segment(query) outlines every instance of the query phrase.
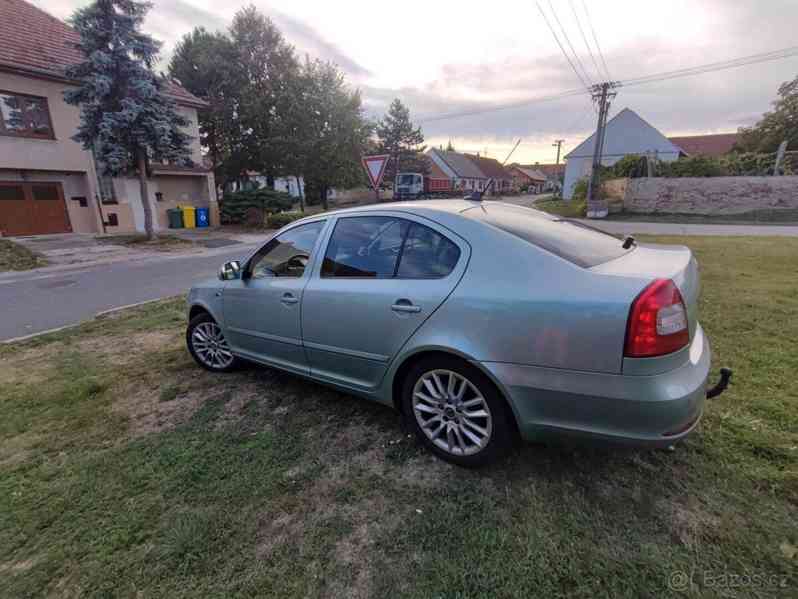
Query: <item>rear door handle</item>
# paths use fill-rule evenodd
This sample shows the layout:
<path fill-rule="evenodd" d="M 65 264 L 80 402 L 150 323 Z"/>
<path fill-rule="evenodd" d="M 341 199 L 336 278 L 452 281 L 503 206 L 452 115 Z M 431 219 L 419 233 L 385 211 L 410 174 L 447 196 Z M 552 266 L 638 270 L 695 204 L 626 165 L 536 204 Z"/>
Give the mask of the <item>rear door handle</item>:
<path fill-rule="evenodd" d="M 299 301 L 296 297 L 289 293 L 286 293 L 282 296 L 281 301 L 282 303 L 288 305 L 296 304 Z"/>
<path fill-rule="evenodd" d="M 422 308 L 418 306 L 413 305 L 409 300 L 405 299 L 399 299 L 390 307 L 394 312 L 405 313 L 417 313 L 421 312 Z"/>

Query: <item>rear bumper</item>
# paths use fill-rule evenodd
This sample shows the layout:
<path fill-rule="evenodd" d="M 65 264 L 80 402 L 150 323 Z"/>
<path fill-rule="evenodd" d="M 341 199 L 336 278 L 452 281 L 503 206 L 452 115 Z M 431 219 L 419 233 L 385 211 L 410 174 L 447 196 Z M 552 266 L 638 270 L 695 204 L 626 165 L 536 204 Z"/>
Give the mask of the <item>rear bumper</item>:
<path fill-rule="evenodd" d="M 514 411 L 521 435 L 525 440 L 538 440 L 551 436 L 584 438 L 640 446 L 660 447 L 670 445 L 690 434 L 699 422 L 703 409 L 711 358 L 709 343 L 699 324 L 696 329 L 686 362 L 676 368 L 657 375 L 619 375 L 564 370 L 505 363 L 483 362 L 482 366 L 489 371 L 503 389 Z"/>

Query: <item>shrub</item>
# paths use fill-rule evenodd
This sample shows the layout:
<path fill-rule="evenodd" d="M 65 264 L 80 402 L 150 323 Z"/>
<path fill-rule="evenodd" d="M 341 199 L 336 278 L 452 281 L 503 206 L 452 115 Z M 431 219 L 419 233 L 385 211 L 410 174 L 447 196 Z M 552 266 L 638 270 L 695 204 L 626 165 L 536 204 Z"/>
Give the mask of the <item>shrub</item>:
<path fill-rule="evenodd" d="M 686 157 L 670 162 L 658 162 L 656 166 L 656 176 L 667 177 L 707 177 L 730 176 L 763 176 L 772 175 L 776 155 L 764 153 L 733 153 L 718 157 L 712 157 L 701 155 Z M 781 169 L 782 174 L 792 174 L 794 165 L 789 161 L 785 161 Z"/>
<path fill-rule="evenodd" d="M 576 183 L 573 190 L 572 201 L 579 201 L 586 202 L 589 182 L 589 176 L 585 176 Z M 606 195 L 603 188 L 603 185 L 608 179 L 615 178 L 606 174 L 606 169 L 602 169 L 598 178 L 598 191 L 600 199 L 604 199 Z"/>
<path fill-rule="evenodd" d="M 225 194 L 220 203 L 220 216 L 222 224 L 236 224 L 263 225 L 267 215 L 291 209 L 295 201 L 288 193 L 267 189 L 255 189 Z"/>
<path fill-rule="evenodd" d="M 306 216 L 306 214 L 299 212 L 280 212 L 278 213 L 270 214 L 268 217 L 268 227 L 277 229 Z"/>
<path fill-rule="evenodd" d="M 636 154 L 629 154 L 622 158 L 612 166 L 603 168 L 602 171 L 608 178 L 635 178 L 647 176 L 647 162 L 646 157 Z"/>

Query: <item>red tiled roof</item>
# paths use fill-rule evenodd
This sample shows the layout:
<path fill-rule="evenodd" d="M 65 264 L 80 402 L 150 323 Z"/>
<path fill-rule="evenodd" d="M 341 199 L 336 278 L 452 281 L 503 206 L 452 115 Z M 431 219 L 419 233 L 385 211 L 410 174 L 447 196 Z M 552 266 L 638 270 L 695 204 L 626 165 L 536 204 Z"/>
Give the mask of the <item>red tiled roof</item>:
<path fill-rule="evenodd" d="M 83 53 L 74 46 L 79 40 L 79 34 L 65 23 L 42 10 L 23 0 L 0 0 L 0 69 L 20 72 L 26 74 L 59 79 L 65 79 L 65 71 L 67 67 L 83 60 Z M 175 82 L 168 81 L 165 92 L 178 103 L 193 106 L 206 106 L 205 102 L 192 94 Z"/>
<path fill-rule="evenodd" d="M 695 155 L 718 156 L 728 153 L 732 148 L 736 142 L 738 137 L 738 133 L 725 133 L 723 134 L 713 134 L 693 136 L 687 136 L 669 137 L 668 139 L 682 150 L 686 155 Z"/>
<path fill-rule="evenodd" d="M 491 158 L 487 158 L 476 155 L 468 154 L 464 154 L 467 158 L 477 166 L 484 174 L 488 178 L 510 180 L 512 177 L 497 160 Z"/>
<path fill-rule="evenodd" d="M 560 163 L 558 164 L 537 164 L 531 167 L 541 171 L 544 175 L 550 176 L 563 175 L 565 171 L 565 163 Z"/>

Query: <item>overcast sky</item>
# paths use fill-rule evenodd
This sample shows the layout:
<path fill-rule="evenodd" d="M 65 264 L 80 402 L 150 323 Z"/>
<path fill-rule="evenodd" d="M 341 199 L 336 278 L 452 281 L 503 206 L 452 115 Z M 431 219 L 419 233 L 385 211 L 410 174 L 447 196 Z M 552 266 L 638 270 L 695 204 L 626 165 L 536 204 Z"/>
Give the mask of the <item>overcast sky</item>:
<path fill-rule="evenodd" d="M 582 87 L 532 1 L 494 0 L 490 2 L 407 0 L 401 2 L 296 0 L 255 0 L 251 3 L 271 17 L 298 51 L 336 62 L 347 74 L 351 84 L 362 89 L 368 112 L 378 117 L 393 97 L 399 97 L 410 107 L 413 118 L 421 120 L 428 143 L 437 146 L 451 140 L 458 150 L 482 151 L 502 160 L 520 137 L 522 141 L 512 158 L 522 162 L 554 162 L 555 150 L 551 145 L 556 138 L 565 138 L 564 153 L 579 144 L 595 126 L 595 113 L 586 95 L 474 116 L 422 122 L 427 117 L 508 104 Z M 794 46 L 798 7 L 797 0 L 672 0 L 642 3 L 635 0 L 585 0 L 612 79 L 620 80 Z M 628 106 L 668 136 L 735 131 L 739 126 L 752 124 L 770 106 L 780 83 L 798 75 L 798 57 L 784 60 L 619 90 L 610 115 Z M 180 37 L 197 25 L 212 30 L 226 29 L 236 11 L 250 2 L 209 0 L 156 0 L 146 23 L 146 30 L 164 43 L 165 60 Z M 599 79 L 576 22 L 581 23 L 588 41 L 593 42 L 581 0 L 553 0 L 551 6 L 593 82 Z M 88 0 L 33 0 L 35 4 L 63 19 Z M 548 0 L 540 0 L 559 34 Z"/>

